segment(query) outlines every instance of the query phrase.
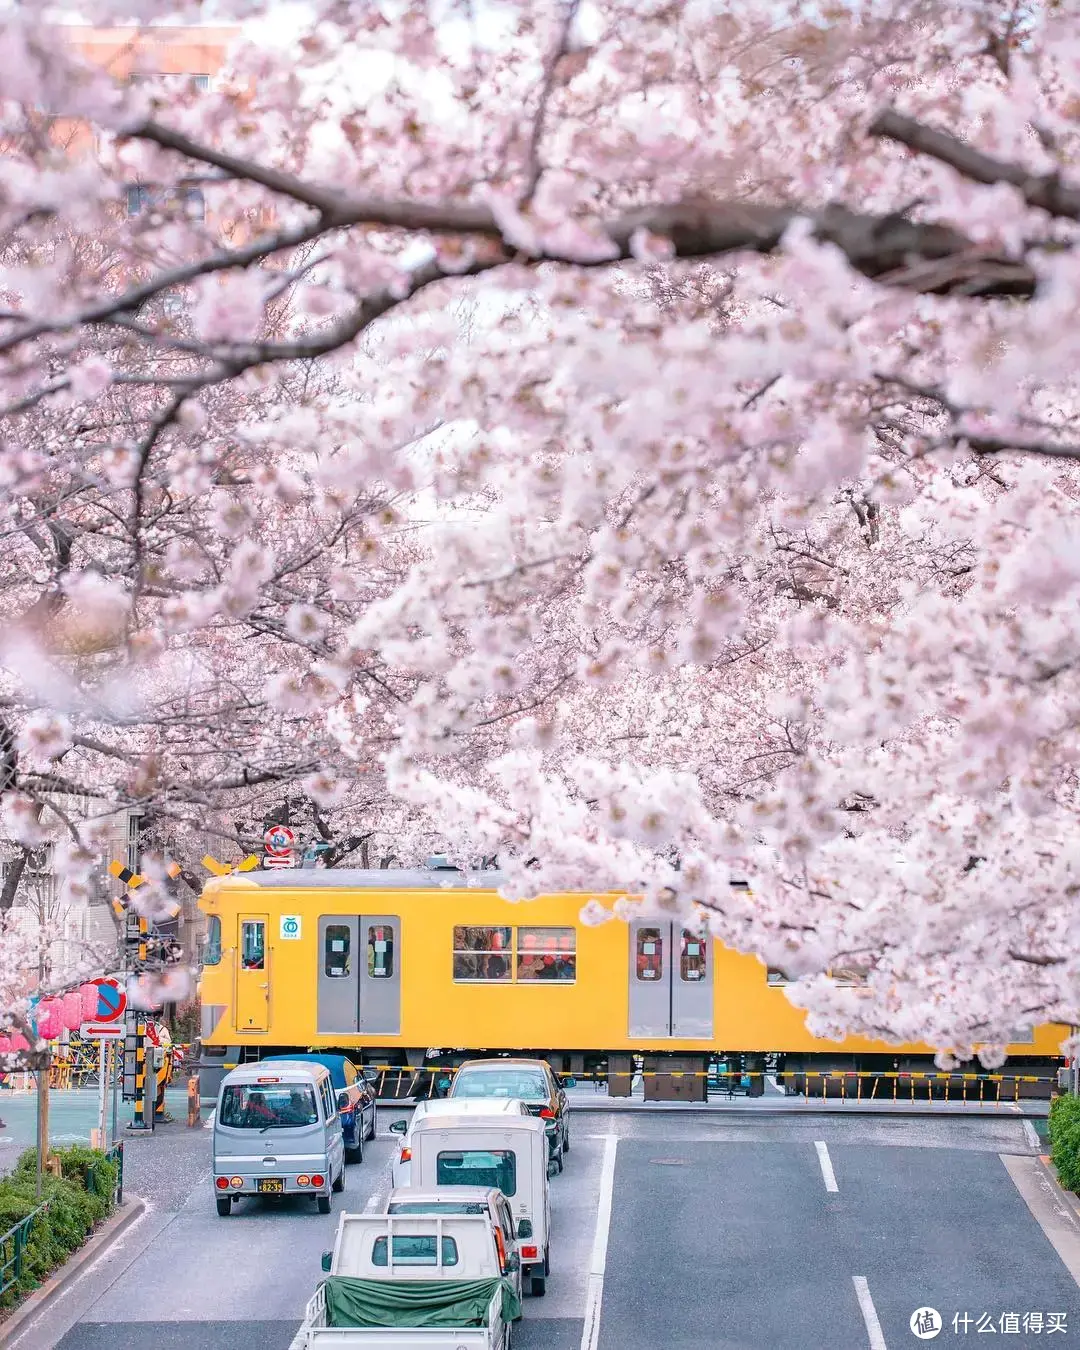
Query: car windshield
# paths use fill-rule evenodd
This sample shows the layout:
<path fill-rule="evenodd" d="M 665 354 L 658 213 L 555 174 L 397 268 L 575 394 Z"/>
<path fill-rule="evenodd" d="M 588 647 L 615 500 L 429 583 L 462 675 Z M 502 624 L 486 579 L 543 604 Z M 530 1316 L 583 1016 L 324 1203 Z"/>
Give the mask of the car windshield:
<path fill-rule="evenodd" d="M 232 1128 L 258 1129 L 295 1127 L 318 1123 L 318 1116 L 314 1093 L 311 1087 L 300 1083 L 268 1084 L 229 1085 L 224 1090 L 219 1117 L 221 1125 Z"/>
<path fill-rule="evenodd" d="M 455 1080 L 450 1093 L 451 1097 L 470 1098 L 515 1098 L 528 1101 L 547 1100 L 549 1095 L 548 1087 L 543 1073 L 527 1070 L 486 1070 L 462 1071 Z"/>

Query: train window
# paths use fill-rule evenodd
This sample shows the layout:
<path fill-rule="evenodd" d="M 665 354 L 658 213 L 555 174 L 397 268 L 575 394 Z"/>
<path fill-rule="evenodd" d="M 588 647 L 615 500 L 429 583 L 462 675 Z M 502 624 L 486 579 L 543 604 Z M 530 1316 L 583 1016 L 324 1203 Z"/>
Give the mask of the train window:
<path fill-rule="evenodd" d="M 493 982 L 510 981 L 512 977 L 511 960 L 511 928 L 499 926 L 455 926 L 454 931 L 453 978 L 457 981 L 478 981 Z"/>
<path fill-rule="evenodd" d="M 551 928 L 521 927 L 517 931 L 517 980 L 522 981 L 546 980 L 561 981 L 574 981 L 576 977 L 576 946 L 575 929 L 568 927 Z"/>
<path fill-rule="evenodd" d="M 636 976 L 639 981 L 652 981 L 661 979 L 663 971 L 663 942 L 659 928 L 643 927 L 638 930 L 636 953 Z"/>
<path fill-rule="evenodd" d="M 346 977 L 350 972 L 351 931 L 348 925 L 329 924 L 326 929 L 325 940 L 325 960 L 324 967 L 325 975 L 330 978 Z"/>
<path fill-rule="evenodd" d="M 788 984 L 789 981 L 785 973 L 781 970 L 769 967 L 767 971 L 767 983 L 771 986 L 780 986 Z"/>
<path fill-rule="evenodd" d="M 681 937 L 680 976 L 684 982 L 695 982 L 705 980 L 707 972 L 707 939 L 683 929 Z"/>
<path fill-rule="evenodd" d="M 213 915 L 209 920 L 206 941 L 204 947 L 202 962 L 204 966 L 214 966 L 220 963 L 222 955 L 222 928 L 220 916 Z"/>
<path fill-rule="evenodd" d="M 394 952 L 393 929 L 390 925 L 377 925 L 368 927 L 367 952 L 368 973 L 371 978 L 389 978 L 393 975 L 394 965 Z"/>
<path fill-rule="evenodd" d="M 242 921 L 241 932 L 241 951 L 242 969 L 247 970 L 263 970 L 265 966 L 265 923 L 261 920 Z"/>

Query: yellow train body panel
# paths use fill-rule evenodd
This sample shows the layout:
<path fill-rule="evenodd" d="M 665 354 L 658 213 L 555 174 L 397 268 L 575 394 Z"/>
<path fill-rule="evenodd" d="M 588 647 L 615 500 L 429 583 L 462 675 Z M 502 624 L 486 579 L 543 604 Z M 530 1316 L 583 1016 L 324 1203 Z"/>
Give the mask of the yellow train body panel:
<path fill-rule="evenodd" d="M 927 1046 L 887 1044 L 857 1037 L 830 1043 L 809 1034 L 804 1019 L 756 958 L 735 953 L 709 938 L 699 948 L 678 927 L 654 920 L 583 925 L 579 917 L 586 898 L 612 904 L 616 896 L 552 895 L 513 904 L 489 889 L 431 883 L 411 888 L 404 873 L 399 884 L 372 884 L 372 873 L 289 871 L 269 878 L 259 873 L 210 880 L 200 903 L 211 924 L 211 940 L 201 982 L 205 1047 L 316 1048 L 390 1052 L 448 1048 L 496 1051 L 529 1048 L 576 1052 L 712 1053 L 716 1051 L 926 1057 L 933 1053 Z M 1010 1056 L 1056 1059 L 1067 1028 L 1046 1025 L 1010 1048 Z M 462 941 L 490 940 L 494 931 L 510 936 L 502 950 L 461 953 Z M 455 978 L 482 961 L 510 972 L 500 980 Z M 548 957 L 572 979 L 524 978 Z M 680 1020 L 679 999 L 693 1010 Z M 363 875 L 365 885 L 350 885 L 350 877 Z M 651 961 L 655 982 L 645 989 Z"/>

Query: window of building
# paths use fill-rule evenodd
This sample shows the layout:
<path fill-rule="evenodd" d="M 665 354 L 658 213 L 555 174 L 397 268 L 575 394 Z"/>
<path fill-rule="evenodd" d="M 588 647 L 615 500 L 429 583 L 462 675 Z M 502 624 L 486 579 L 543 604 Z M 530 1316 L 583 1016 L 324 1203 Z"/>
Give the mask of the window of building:
<path fill-rule="evenodd" d="M 265 970 L 265 923 L 261 920 L 242 921 L 241 932 L 241 952 L 242 968 L 247 971 Z"/>
<path fill-rule="evenodd" d="M 780 986 L 787 985 L 789 981 L 786 975 L 783 971 L 770 967 L 767 969 L 767 983 L 771 986 Z"/>
<path fill-rule="evenodd" d="M 512 979 L 511 956 L 511 930 L 509 926 L 456 926 L 454 930 L 453 979 L 458 981 L 506 982 Z"/>
<path fill-rule="evenodd" d="M 680 977 L 684 982 L 702 982 L 707 976 L 707 940 L 683 929 L 681 936 Z"/>
<path fill-rule="evenodd" d="M 326 927 L 325 942 L 325 960 L 324 967 L 325 975 L 330 978 L 346 978 L 350 972 L 350 958 L 351 934 L 349 926 L 331 924 Z"/>
<path fill-rule="evenodd" d="M 638 930 L 636 945 L 636 978 L 640 981 L 658 981 L 663 975 L 663 941 L 659 927 L 643 927 Z"/>
<path fill-rule="evenodd" d="M 368 973 L 371 978 L 391 978 L 394 970 L 394 953 L 393 928 L 389 925 L 376 925 L 368 927 L 367 953 Z"/>
<path fill-rule="evenodd" d="M 436 1159 L 436 1184 L 476 1186 L 500 1190 L 506 1197 L 513 1197 L 516 1191 L 516 1155 L 513 1150 L 468 1150 L 440 1152 Z"/>
<path fill-rule="evenodd" d="M 214 966 L 220 963 L 222 954 L 222 931 L 221 920 L 219 916 L 214 915 L 209 918 L 207 934 L 203 955 L 203 964 L 207 966 Z"/>
<path fill-rule="evenodd" d="M 575 930 L 570 927 L 520 927 L 516 930 L 517 946 L 516 972 L 518 981 L 550 980 L 573 981 L 576 977 L 576 963 Z"/>
<path fill-rule="evenodd" d="M 410 1236 L 398 1235 L 393 1236 L 393 1265 L 434 1266 L 440 1264 L 437 1260 L 437 1238 L 435 1234 Z M 377 1266 L 388 1266 L 388 1240 L 384 1235 L 375 1239 L 372 1254 L 372 1265 Z M 456 1241 L 450 1237 L 442 1237 L 442 1266 L 455 1266 L 458 1262 L 458 1251 Z"/>

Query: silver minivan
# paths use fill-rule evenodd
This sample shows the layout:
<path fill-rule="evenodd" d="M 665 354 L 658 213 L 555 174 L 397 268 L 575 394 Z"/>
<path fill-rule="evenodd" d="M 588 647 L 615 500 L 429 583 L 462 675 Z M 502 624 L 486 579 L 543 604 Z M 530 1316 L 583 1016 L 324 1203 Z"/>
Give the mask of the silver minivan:
<path fill-rule="evenodd" d="M 327 1068 L 319 1063 L 283 1061 L 242 1065 L 228 1073 L 220 1086 L 213 1130 L 213 1179 L 218 1215 L 229 1216 L 234 1203 L 243 1196 L 301 1195 L 315 1198 L 320 1214 L 331 1212 L 331 1194 L 345 1189 L 344 1141 L 338 1115 L 340 1103 Z"/>

